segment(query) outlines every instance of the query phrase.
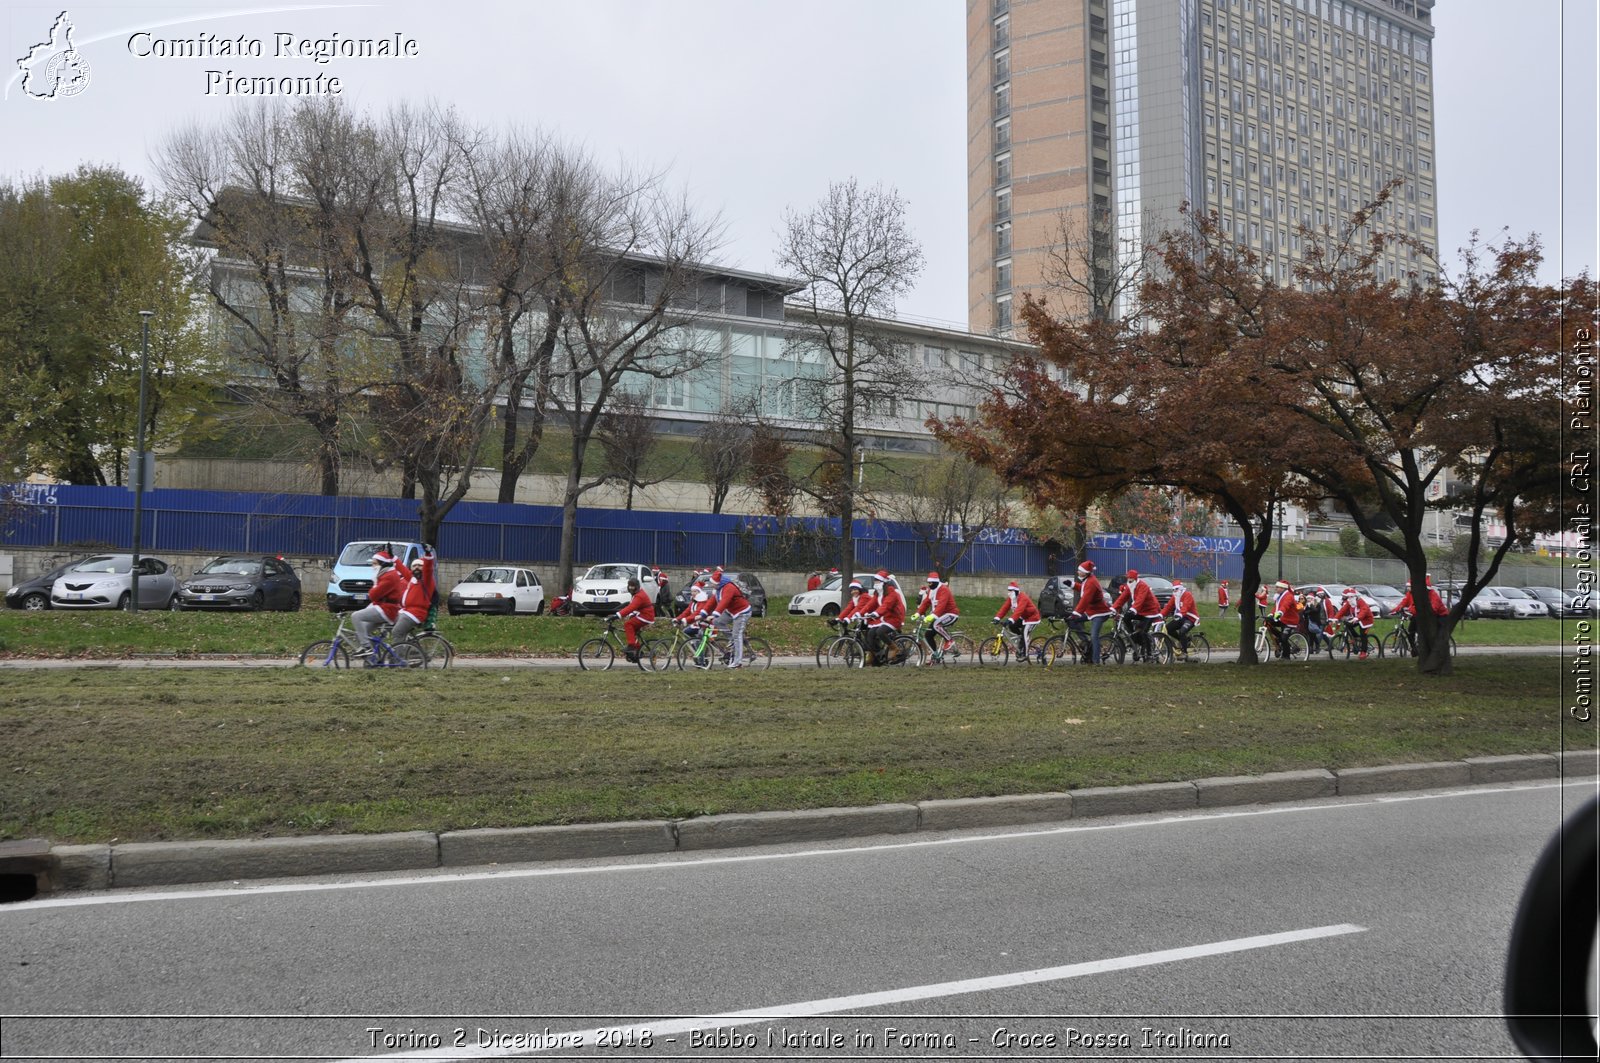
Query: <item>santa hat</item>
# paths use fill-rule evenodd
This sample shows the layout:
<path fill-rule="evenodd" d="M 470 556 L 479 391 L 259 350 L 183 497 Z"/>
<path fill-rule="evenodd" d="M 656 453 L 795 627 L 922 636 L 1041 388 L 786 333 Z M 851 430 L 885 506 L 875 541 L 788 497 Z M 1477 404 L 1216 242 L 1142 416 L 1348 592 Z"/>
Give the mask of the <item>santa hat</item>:
<path fill-rule="evenodd" d="M 936 572 L 930 572 L 927 577 L 928 584 L 936 586 L 940 584 L 941 580 L 939 574 Z"/>
<path fill-rule="evenodd" d="M 1274 587 L 1281 589 L 1290 589 L 1290 584 L 1284 580 L 1277 580 Z"/>
<path fill-rule="evenodd" d="M 1139 578 L 1139 572 L 1135 569 L 1129 569 L 1126 573 L 1126 578 L 1129 580 L 1135 580 Z"/>
<path fill-rule="evenodd" d="M 857 580 L 852 580 L 849 585 L 849 590 L 862 590 L 864 589 L 861 583 Z"/>
<path fill-rule="evenodd" d="M 1175 588 L 1180 588 L 1184 586 L 1184 581 L 1179 577 L 1173 579 L 1172 583 Z"/>
<path fill-rule="evenodd" d="M 396 562 L 396 557 L 385 548 L 378 551 L 370 560 L 376 563 L 381 567 L 393 566 Z"/>
<path fill-rule="evenodd" d="M 1353 587 L 1345 587 L 1342 592 L 1342 597 L 1356 597 L 1356 592 Z"/>
<path fill-rule="evenodd" d="M 1081 574 L 1091 574 L 1095 568 L 1093 560 L 1086 560 L 1079 564 L 1078 571 Z"/>
<path fill-rule="evenodd" d="M 1014 580 L 1008 584 L 1007 591 L 1008 594 L 1015 594 L 1020 593 L 1021 588 Z"/>

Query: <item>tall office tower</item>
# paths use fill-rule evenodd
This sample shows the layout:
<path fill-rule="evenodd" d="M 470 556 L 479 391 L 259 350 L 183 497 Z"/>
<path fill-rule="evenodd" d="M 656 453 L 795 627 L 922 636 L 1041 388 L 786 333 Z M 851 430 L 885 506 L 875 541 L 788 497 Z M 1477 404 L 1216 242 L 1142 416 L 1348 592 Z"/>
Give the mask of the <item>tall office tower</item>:
<path fill-rule="evenodd" d="M 969 326 L 974 332 L 1011 333 L 1014 305 L 1024 292 L 1039 294 L 1065 313 L 1090 313 L 1095 300 L 1051 286 L 1053 253 L 1064 251 L 1076 274 L 1104 294 L 1121 264 L 1180 220 L 1180 204 L 1217 214 L 1236 241 L 1256 247 L 1273 277 L 1286 284 L 1302 245 L 1298 226 L 1338 225 L 1394 179 L 1403 180 L 1377 224 L 1437 249 L 1431 60 L 1433 0 L 968 0 Z M 1434 279 L 1428 255 L 1398 246 L 1385 257 L 1379 275 Z"/>

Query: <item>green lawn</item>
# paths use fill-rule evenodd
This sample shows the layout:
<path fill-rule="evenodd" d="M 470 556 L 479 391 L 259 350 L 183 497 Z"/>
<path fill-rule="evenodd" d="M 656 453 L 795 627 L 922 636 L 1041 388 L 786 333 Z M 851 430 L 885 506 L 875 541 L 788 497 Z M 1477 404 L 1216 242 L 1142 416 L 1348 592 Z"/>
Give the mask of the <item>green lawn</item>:
<path fill-rule="evenodd" d="M 40 836 L 66 842 L 520 826 L 1019 793 L 1320 767 L 1332 768 L 1558 750 L 1594 744 L 1593 728 L 1562 730 L 1561 674 L 1548 658 L 1462 658 L 1453 677 L 1423 679 L 1401 661 L 1236 668 L 1059 670 L 987 669 L 677 673 L 453 670 L 359 672 L 81 669 L 10 673 L 0 715 L 0 743 L 7 751 L 0 838 Z"/>
<path fill-rule="evenodd" d="M 310 642 L 330 636 L 337 621 L 320 606 L 308 606 L 297 613 L 183 613 L 149 612 L 133 615 L 109 611 L 79 612 L 49 611 L 34 613 L 0 609 L 0 656 L 109 658 L 141 654 L 192 656 L 207 654 L 295 656 Z M 601 628 L 600 620 L 549 617 L 444 616 L 439 627 L 462 654 L 504 656 L 557 656 L 569 654 Z M 1558 645 L 1575 631 L 1575 621 L 1510 621 L 1483 620 L 1464 623 L 1455 630 L 1458 644 L 1484 646 Z M 751 622 L 751 633 L 770 639 L 778 653 L 809 654 L 827 630 L 821 620 L 776 613 Z M 963 628 L 976 637 L 993 630 L 987 620 L 998 609 L 999 599 L 963 598 Z M 1239 629 L 1237 619 L 1205 617 L 1202 629 L 1215 648 L 1237 648 Z M 1381 620 L 1374 630 L 1385 634 L 1392 625 Z M 773 602 L 773 609 L 783 609 L 785 602 Z"/>

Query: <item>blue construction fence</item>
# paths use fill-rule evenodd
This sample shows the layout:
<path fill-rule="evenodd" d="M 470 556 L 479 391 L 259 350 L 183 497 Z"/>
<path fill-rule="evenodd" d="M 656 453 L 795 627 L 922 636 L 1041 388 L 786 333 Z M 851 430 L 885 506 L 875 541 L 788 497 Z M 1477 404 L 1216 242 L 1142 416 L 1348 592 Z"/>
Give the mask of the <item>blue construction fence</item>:
<path fill-rule="evenodd" d="M 367 539 L 410 541 L 418 536 L 417 501 L 404 499 L 153 489 L 143 495 L 141 541 L 147 552 L 272 553 L 293 556 L 335 556 L 346 542 Z M 621 559 L 673 568 L 696 568 L 716 565 L 803 569 L 835 564 L 826 547 L 837 538 L 837 520 L 596 509 L 579 509 L 576 554 L 580 562 Z M 0 513 L 0 547 L 131 549 L 134 496 L 129 488 L 56 485 L 19 485 L 0 489 L 9 502 Z M 559 507 L 463 501 L 454 506 L 442 524 L 437 545 L 443 557 L 477 562 L 552 563 L 559 561 L 561 514 Z M 1053 557 L 1019 529 L 987 529 L 954 572 L 1045 576 Z M 893 522 L 858 520 L 853 525 L 858 566 L 910 573 L 932 567 L 927 547 L 908 526 Z"/>

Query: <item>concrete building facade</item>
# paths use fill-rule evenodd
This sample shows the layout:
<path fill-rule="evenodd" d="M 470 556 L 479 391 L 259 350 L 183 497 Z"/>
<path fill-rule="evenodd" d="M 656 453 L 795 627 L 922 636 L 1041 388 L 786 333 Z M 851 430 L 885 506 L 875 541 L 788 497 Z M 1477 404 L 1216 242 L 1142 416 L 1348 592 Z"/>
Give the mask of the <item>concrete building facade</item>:
<path fill-rule="evenodd" d="M 1432 281 L 1438 229 L 1432 84 L 1433 0 L 968 0 L 969 327 L 975 332 L 1010 333 L 1022 292 L 1039 294 L 1069 313 L 1086 313 L 1091 303 L 1050 288 L 1052 255 L 1065 252 L 1102 283 L 1165 229 L 1179 225 L 1182 203 L 1218 216 L 1235 241 L 1257 249 L 1273 279 L 1286 284 L 1303 246 L 1299 228 L 1336 227 L 1393 181 L 1400 182 L 1376 224 L 1414 240 L 1424 251 L 1394 245 L 1379 268 L 1380 277 Z"/>

